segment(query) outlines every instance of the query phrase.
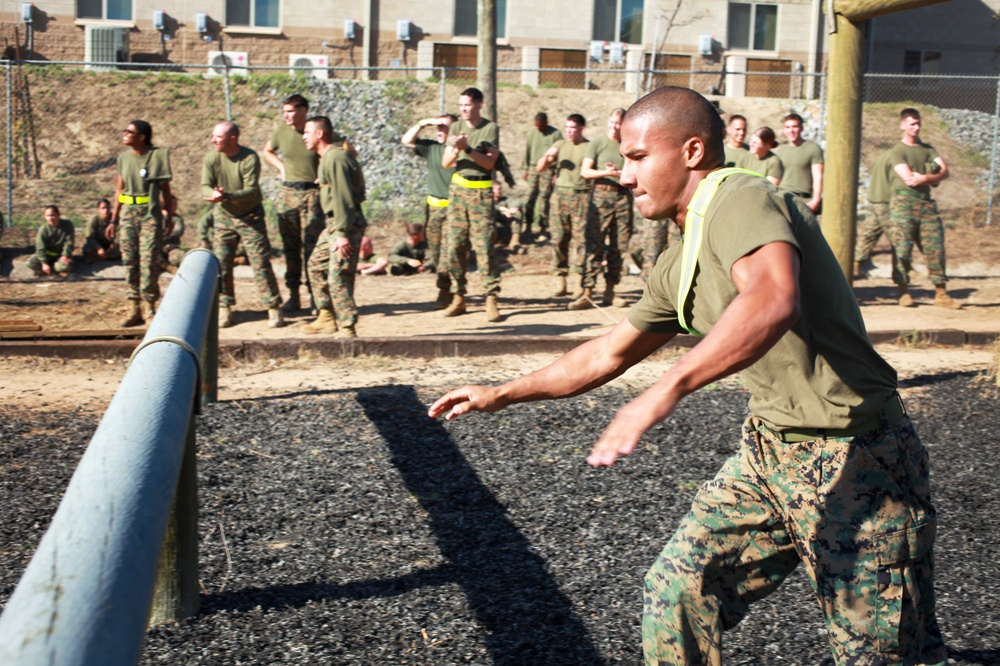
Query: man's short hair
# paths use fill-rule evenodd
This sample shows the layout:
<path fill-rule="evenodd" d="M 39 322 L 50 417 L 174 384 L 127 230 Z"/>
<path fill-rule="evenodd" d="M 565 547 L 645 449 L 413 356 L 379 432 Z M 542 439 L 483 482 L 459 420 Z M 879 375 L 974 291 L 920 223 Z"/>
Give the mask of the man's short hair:
<path fill-rule="evenodd" d="M 51 209 L 55 212 L 56 216 L 60 216 L 61 214 L 58 205 L 54 204 L 49 204 L 44 208 L 43 212 L 47 211 Z"/>
<path fill-rule="evenodd" d="M 445 117 L 449 118 L 452 123 L 457 122 L 458 119 L 456 115 L 452 113 L 446 113 L 441 115 L 441 118 Z"/>
<path fill-rule="evenodd" d="M 467 96 L 474 102 L 480 103 L 484 101 L 484 96 L 481 90 L 477 88 L 473 87 L 469 87 L 461 92 L 459 96 Z"/>
<path fill-rule="evenodd" d="M 900 120 L 903 120 L 909 118 L 920 120 L 921 116 L 919 109 L 908 107 L 901 110 L 900 115 Z"/>
<path fill-rule="evenodd" d="M 764 127 L 759 128 L 754 132 L 752 136 L 757 137 L 763 144 L 769 148 L 773 148 L 776 144 L 776 136 L 773 130 L 769 127 L 764 126 Z"/>
<path fill-rule="evenodd" d="M 330 117 L 317 115 L 307 119 L 305 123 L 313 123 L 319 126 L 323 132 L 325 141 L 333 145 L 340 145 L 345 141 L 345 137 L 334 130 Z"/>
<path fill-rule="evenodd" d="M 584 116 L 578 113 L 573 113 L 568 116 L 566 120 L 569 122 L 573 122 L 582 127 L 586 127 L 586 120 Z"/>
<path fill-rule="evenodd" d="M 309 103 L 307 99 L 300 94 L 292 94 L 284 99 L 282 102 L 282 106 L 287 105 L 291 105 L 297 108 L 302 108 L 309 109 Z"/>
<path fill-rule="evenodd" d="M 424 233 L 424 225 L 421 223 L 411 223 L 406 225 L 406 233 L 409 235 L 418 235 Z"/>
<path fill-rule="evenodd" d="M 238 139 L 240 135 L 240 130 L 239 126 L 235 122 L 229 121 L 225 121 L 221 123 L 225 129 L 225 135 L 234 137 Z"/>
<path fill-rule="evenodd" d="M 791 113 L 783 118 L 783 123 L 787 122 L 791 120 L 797 121 L 799 123 L 800 127 L 804 126 L 804 122 L 802 117 L 796 113 Z"/>
<path fill-rule="evenodd" d="M 111 204 L 108 198 L 102 198 L 97 201 L 97 206 L 99 207 L 102 203 L 106 205 L 109 209 L 111 208 Z"/>
<path fill-rule="evenodd" d="M 742 120 L 746 123 L 747 122 L 746 117 L 740 114 L 732 114 L 730 117 L 729 122 L 730 126 L 734 121 L 738 120 Z"/>
<path fill-rule="evenodd" d="M 617 116 L 622 119 L 627 111 L 623 108 L 614 108 L 609 115 L 609 119 L 610 118 Z"/>
<path fill-rule="evenodd" d="M 548 118 L 547 113 L 543 112 L 539 112 L 535 114 L 534 120 L 544 123 L 544 124 L 548 124 Z"/>

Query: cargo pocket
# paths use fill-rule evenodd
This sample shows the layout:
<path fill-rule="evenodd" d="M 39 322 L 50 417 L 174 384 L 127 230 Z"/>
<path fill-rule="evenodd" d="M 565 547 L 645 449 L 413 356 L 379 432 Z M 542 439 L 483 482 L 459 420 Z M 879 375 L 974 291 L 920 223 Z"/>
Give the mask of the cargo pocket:
<path fill-rule="evenodd" d="M 874 548 L 877 583 L 874 613 L 876 645 L 879 652 L 885 654 L 898 654 L 906 651 L 908 643 L 916 637 L 923 635 L 925 622 L 933 609 L 933 564 L 931 551 L 936 532 L 936 523 L 933 518 L 922 524 L 905 530 L 882 534 L 874 539 Z"/>

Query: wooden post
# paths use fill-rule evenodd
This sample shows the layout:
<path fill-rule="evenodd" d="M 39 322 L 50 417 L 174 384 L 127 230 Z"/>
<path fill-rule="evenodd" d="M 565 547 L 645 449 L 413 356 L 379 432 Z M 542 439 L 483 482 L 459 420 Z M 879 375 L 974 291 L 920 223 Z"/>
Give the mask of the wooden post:
<path fill-rule="evenodd" d="M 829 102 L 826 159 L 829 167 L 824 174 L 823 232 L 849 282 L 853 278 L 854 247 L 856 232 L 857 184 L 860 160 L 860 145 L 862 102 L 860 96 L 863 53 L 863 38 L 860 24 L 853 23 L 838 13 L 835 17 L 837 30 L 831 42 L 831 68 L 829 80 Z"/>
<path fill-rule="evenodd" d="M 478 23 L 477 30 L 478 38 L 477 61 L 477 87 L 483 92 L 484 102 L 481 115 L 491 120 L 497 122 L 496 69 L 496 7 L 495 0 L 477 0 L 478 6 Z"/>

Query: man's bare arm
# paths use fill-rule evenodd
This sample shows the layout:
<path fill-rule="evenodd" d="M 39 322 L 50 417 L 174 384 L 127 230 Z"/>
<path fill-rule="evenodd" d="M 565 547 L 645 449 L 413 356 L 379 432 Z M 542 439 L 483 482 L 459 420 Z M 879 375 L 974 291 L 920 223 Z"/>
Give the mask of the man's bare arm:
<path fill-rule="evenodd" d="M 810 209 L 815 213 L 818 209 L 822 196 L 823 186 L 824 164 L 820 163 L 811 165 L 812 185 L 812 196 L 808 203 Z"/>
<path fill-rule="evenodd" d="M 794 324 L 800 316 L 798 281 L 800 262 L 798 251 L 785 242 L 772 242 L 739 259 L 732 267 L 731 274 L 739 294 L 728 306 L 711 331 L 699 344 L 681 358 L 652 386 L 620 410 L 595 445 L 587 461 L 595 466 L 612 465 L 618 456 L 631 453 L 642 435 L 652 426 L 668 417 L 682 398 L 712 382 L 744 369 L 762 357 Z"/>
<path fill-rule="evenodd" d="M 581 163 L 581 168 L 580 172 L 582 177 L 586 179 L 613 178 L 620 177 L 621 173 L 619 169 L 612 164 L 607 164 L 604 170 L 600 170 L 596 168 L 596 164 L 593 158 L 584 158 Z"/>
<path fill-rule="evenodd" d="M 278 170 L 281 175 L 282 179 L 284 179 L 284 166 L 282 161 L 273 147 L 270 141 L 267 141 L 263 150 L 265 161 L 273 167 Z"/>
<path fill-rule="evenodd" d="M 515 403 L 568 397 L 580 394 L 607 383 L 672 339 L 673 334 L 656 334 L 640 332 L 624 318 L 610 333 L 580 345 L 547 367 L 498 386 L 465 386 L 450 392 L 435 402 L 428 411 L 430 417 L 443 415 L 449 420 L 471 411 L 493 412 Z"/>

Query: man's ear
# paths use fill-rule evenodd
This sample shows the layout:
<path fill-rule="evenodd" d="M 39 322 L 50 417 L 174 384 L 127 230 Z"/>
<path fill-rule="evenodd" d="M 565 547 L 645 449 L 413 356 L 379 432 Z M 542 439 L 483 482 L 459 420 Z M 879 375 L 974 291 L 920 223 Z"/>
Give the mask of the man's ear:
<path fill-rule="evenodd" d="M 684 144 L 683 148 L 686 165 L 689 169 L 694 169 L 698 168 L 706 154 L 705 145 L 703 141 L 700 137 L 690 137 Z"/>

